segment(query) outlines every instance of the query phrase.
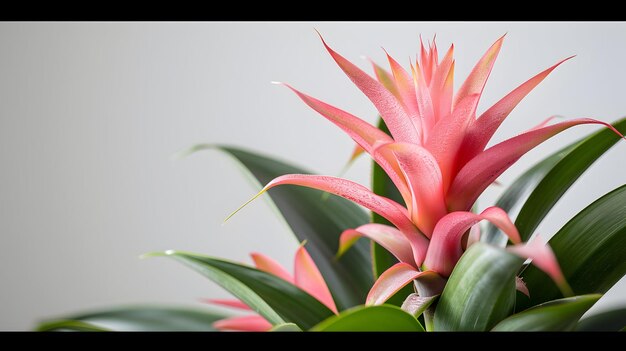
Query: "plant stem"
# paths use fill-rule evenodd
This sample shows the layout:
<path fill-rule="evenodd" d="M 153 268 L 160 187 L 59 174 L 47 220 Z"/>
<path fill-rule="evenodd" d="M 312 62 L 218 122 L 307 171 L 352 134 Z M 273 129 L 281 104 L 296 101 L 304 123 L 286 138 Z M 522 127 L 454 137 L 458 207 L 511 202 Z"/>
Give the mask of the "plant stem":
<path fill-rule="evenodd" d="M 424 318 L 425 326 L 426 331 L 429 332 L 434 331 L 434 309 L 432 305 L 425 310 L 423 314 Z"/>

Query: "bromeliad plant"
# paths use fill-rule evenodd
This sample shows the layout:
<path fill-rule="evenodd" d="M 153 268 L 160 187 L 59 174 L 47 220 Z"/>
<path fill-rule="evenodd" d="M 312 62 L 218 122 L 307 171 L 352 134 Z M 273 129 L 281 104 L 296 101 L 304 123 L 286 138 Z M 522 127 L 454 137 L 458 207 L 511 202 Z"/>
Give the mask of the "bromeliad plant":
<path fill-rule="evenodd" d="M 619 187 L 583 209 L 546 243 L 534 230 L 567 189 L 599 157 L 624 136 L 626 119 L 610 124 L 584 117 L 551 124 L 551 117 L 530 130 L 486 148 L 494 133 L 518 103 L 568 57 L 529 79 L 479 115 L 477 105 L 505 37 L 500 38 L 486 51 L 457 92 L 453 94 L 454 64 L 452 45 L 440 60 L 435 40 L 426 47 L 422 43 L 419 59 L 411 63 L 409 72 L 388 54 L 390 72 L 373 62 L 375 79 L 322 42 L 338 66 L 373 103 L 381 117 L 378 127 L 282 83 L 314 110 L 346 132 L 357 144 L 351 161 L 364 151 L 373 158 L 372 189 L 343 178 L 316 175 L 285 163 L 241 149 L 217 145 L 197 145 L 188 152 L 217 148 L 235 157 L 264 187 L 250 202 L 267 191 L 303 245 L 297 250 L 293 276 L 269 257 L 253 253 L 255 268 L 201 255 L 174 251 L 152 254 L 173 257 L 221 285 L 239 300 L 207 300 L 213 304 L 253 311 L 245 316 L 224 317 L 207 314 L 204 327 L 222 330 L 311 330 L 326 331 L 359 330 L 450 331 L 461 330 L 619 330 L 626 325 L 626 309 L 609 312 L 579 321 L 581 317 L 626 271 L 626 186 Z M 582 124 L 600 124 L 607 127 L 556 152 L 529 169 L 509 186 L 495 205 L 476 212 L 476 202 L 482 192 L 528 151 L 564 130 Z M 42 329 L 72 329 L 72 323 L 99 329 L 98 313 L 72 319 L 70 324 L 43 324 Z M 374 212 L 371 220 L 357 204 Z M 339 196 L 325 198 L 320 191 Z M 296 185 L 301 187 L 277 187 L 281 185 Z"/>

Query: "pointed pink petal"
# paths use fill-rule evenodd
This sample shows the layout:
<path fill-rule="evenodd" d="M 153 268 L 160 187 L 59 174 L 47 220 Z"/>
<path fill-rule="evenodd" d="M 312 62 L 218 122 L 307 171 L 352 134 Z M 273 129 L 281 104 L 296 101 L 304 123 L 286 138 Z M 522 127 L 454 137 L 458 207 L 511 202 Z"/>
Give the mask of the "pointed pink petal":
<path fill-rule="evenodd" d="M 216 321 L 213 323 L 213 327 L 218 330 L 223 331 L 245 331 L 254 332 L 269 331 L 272 327 L 271 323 L 270 323 L 262 317 L 258 315 L 254 315 L 250 316 L 242 316 L 232 317 Z"/>
<path fill-rule="evenodd" d="M 294 271 L 295 285 L 301 288 L 326 306 L 336 314 L 338 313 L 336 305 L 324 279 L 318 269 L 316 265 L 311 257 L 304 247 L 304 245 L 301 245 L 296 253 L 294 261 Z"/>
<path fill-rule="evenodd" d="M 483 219 L 491 222 L 504 232 L 510 238 L 512 242 L 517 243 L 521 241 L 517 230 L 505 211 L 497 207 L 489 207 L 479 215 L 469 212 L 460 211 L 451 213 L 442 218 L 437 224 L 435 228 L 431 239 L 426 258 L 423 266 L 444 276 L 449 276 L 457 262 L 463 253 L 461 240 L 466 231 Z"/>
<path fill-rule="evenodd" d="M 515 89 L 482 114 L 469 128 L 462 147 L 459 162 L 461 167 L 483 150 L 501 124 L 511 112 L 521 101 L 524 97 L 528 94 L 552 72 L 558 66 L 572 57 L 565 59 L 536 75 Z"/>
<path fill-rule="evenodd" d="M 533 148 L 555 135 L 571 127 L 582 124 L 601 124 L 607 126 L 620 136 L 622 136 L 614 127 L 607 123 L 589 118 L 581 118 L 563 122 L 526 132 L 502 142 L 484 151 L 475 157 L 462 168 L 454 180 L 447 195 L 447 205 L 452 210 L 468 210 L 478 197 L 486 188 L 491 183 L 522 156 Z"/>
<path fill-rule="evenodd" d="M 399 204 L 392 200 L 375 194 L 365 187 L 357 183 L 345 179 L 327 176 L 290 174 L 278 177 L 269 182 L 256 197 L 273 187 L 284 184 L 298 185 L 318 189 L 324 191 L 343 197 L 369 209 L 385 218 L 398 228 L 407 238 L 411 242 L 414 252 L 415 261 L 419 264 L 423 261 L 425 253 L 425 249 L 428 245 L 428 241 L 418 229 L 413 224 L 410 220 L 407 210 Z"/>
<path fill-rule="evenodd" d="M 415 86 L 413 82 L 413 79 L 403 67 L 385 51 L 395 80 L 397 89 L 401 98 L 400 99 L 406 108 L 406 112 L 410 117 L 416 130 L 421 134 L 422 126 L 422 122 L 420 117 L 420 113 L 416 96 Z"/>
<path fill-rule="evenodd" d="M 413 253 L 409 242 L 403 234 L 396 228 L 384 224 L 369 223 L 354 229 L 348 229 L 343 232 L 340 237 L 338 254 L 341 255 L 361 237 L 365 237 L 374 241 L 382 246 L 397 258 L 401 262 L 407 263 L 417 267 L 413 257 Z"/>
<path fill-rule="evenodd" d="M 475 94 L 468 96 L 461 101 L 448 116 L 441 119 L 434 127 L 426 143 L 426 148 L 430 151 L 437 161 L 441 170 L 442 175 L 444 192 L 446 192 L 454 176 L 453 171 L 455 159 L 461 145 L 465 136 L 466 129 L 470 124 L 474 117 L 479 95 Z"/>
<path fill-rule="evenodd" d="M 431 59 L 433 63 L 432 65 L 433 67 L 433 76 L 436 69 L 439 65 L 438 56 L 438 52 L 436 42 L 436 33 L 433 38 L 431 49 Z"/>
<path fill-rule="evenodd" d="M 473 69 L 463 84 L 459 89 L 455 97 L 453 108 L 461 102 L 465 97 L 475 94 L 482 94 L 484 87 L 489 76 L 502 45 L 505 36 L 502 36 L 489 48 Z"/>
<path fill-rule="evenodd" d="M 517 255 L 523 258 L 527 258 L 531 259 L 533 264 L 550 276 L 561 290 L 565 296 L 572 295 L 573 294 L 561 270 L 557 260 L 552 250 L 538 234 L 531 242 L 507 247 L 508 251 Z"/>
<path fill-rule="evenodd" d="M 430 85 L 432 70 L 432 63 L 430 50 L 426 51 L 421 37 L 420 35 L 421 54 L 420 52 L 421 63 L 421 71 L 424 77 L 425 82 L 427 86 Z"/>
<path fill-rule="evenodd" d="M 339 66 L 360 90 L 370 99 L 377 109 L 390 131 L 395 140 L 408 142 L 419 140 L 419 135 L 412 122 L 395 96 L 380 83 L 368 75 L 360 69 L 328 46 L 320 35 L 323 44 Z"/>
<path fill-rule="evenodd" d="M 400 143 L 393 143 L 381 146 L 378 150 L 385 148 L 391 150 L 395 156 L 402 172 L 410 188 L 412 194 L 411 215 L 412 220 L 424 234 L 429 238 L 438 220 L 446 214 L 447 210 L 445 206 L 441 172 L 435 159 L 428 150 L 416 144 Z"/>
<path fill-rule="evenodd" d="M 432 98 L 429 91 L 428 84 L 425 80 L 424 75 L 416 61 L 416 69 L 411 64 L 411 70 L 413 78 L 414 89 L 416 93 L 416 99 L 422 126 L 422 142 L 426 140 L 430 131 L 435 123 L 435 118 Z"/>
<path fill-rule="evenodd" d="M 423 275 L 434 274 L 434 273 L 430 271 L 420 272 L 414 267 L 406 263 L 400 262 L 391 267 L 382 273 L 371 289 L 366 299 L 366 305 L 379 305 L 384 303 L 397 292 L 415 279 Z"/>
<path fill-rule="evenodd" d="M 291 90 L 310 107 L 317 112 L 339 127 L 360 145 L 364 149 L 371 154 L 372 146 L 377 142 L 391 142 L 394 140 L 384 132 L 374 126 L 351 114 L 301 92 L 294 88 L 290 85 L 285 83 L 280 83 Z"/>
<path fill-rule="evenodd" d="M 283 268 L 278 262 L 271 258 L 265 255 L 258 253 L 251 253 L 250 255 L 257 269 L 269 273 L 285 280 L 291 283 L 295 282 L 286 269 Z"/>
<path fill-rule="evenodd" d="M 401 100 L 401 96 L 396 86 L 394 78 L 391 73 L 390 73 L 381 67 L 372 60 L 368 58 L 372 65 L 374 69 L 375 75 L 378 81 L 394 95 L 397 99 Z"/>
<path fill-rule="evenodd" d="M 379 214 L 391 222 L 401 230 L 411 228 L 413 225 L 409 219 L 407 211 L 400 205 L 394 201 L 384 197 L 375 194 L 365 187 L 359 184 L 346 179 L 329 176 L 298 174 L 289 174 L 275 178 L 266 185 L 262 191 L 265 191 L 276 186 L 287 184 L 298 185 L 318 189 L 324 191 L 343 197 L 369 209 Z"/>
<path fill-rule="evenodd" d="M 354 148 L 352 153 L 349 159 L 348 163 L 350 163 L 357 159 L 360 155 L 364 153 L 365 151 L 361 146 L 357 144 Z"/>
<path fill-rule="evenodd" d="M 521 238 L 517 229 L 506 212 L 498 207 L 493 206 L 485 209 L 480 215 L 481 218 L 489 221 L 501 230 L 511 241 L 511 242 L 516 244 L 521 242 Z"/>
<path fill-rule="evenodd" d="M 452 86 L 454 67 L 454 58 L 453 60 L 454 45 L 452 45 L 444 57 L 441 63 L 437 68 L 430 89 L 430 93 L 432 98 L 435 115 L 435 122 L 436 122 L 445 117 L 451 112 L 451 107 L 453 91 L 453 84 Z"/>
<path fill-rule="evenodd" d="M 555 119 L 559 118 L 561 116 L 555 115 L 550 117 L 549 117 L 544 120 L 537 125 L 528 130 L 529 131 L 531 131 L 542 128 L 546 126 Z"/>
<path fill-rule="evenodd" d="M 323 102 L 299 91 L 288 84 L 280 82 L 299 96 L 306 104 L 343 130 L 363 149 L 371 155 L 374 159 L 385 171 L 405 198 L 409 199 L 410 193 L 407 185 L 397 167 L 394 168 L 395 160 L 386 158 L 382 153 L 378 155 L 373 153 L 374 144 L 375 145 L 393 142 L 392 138 L 382 131 L 357 117 Z"/>
<path fill-rule="evenodd" d="M 527 287 L 525 283 L 521 277 L 517 276 L 515 277 L 516 289 L 517 290 L 519 291 L 528 297 L 530 297 L 530 295 Z"/>
<path fill-rule="evenodd" d="M 223 306 L 239 309 L 247 310 L 251 310 L 251 308 L 240 300 L 232 299 L 201 299 L 201 301 L 205 303 Z"/>

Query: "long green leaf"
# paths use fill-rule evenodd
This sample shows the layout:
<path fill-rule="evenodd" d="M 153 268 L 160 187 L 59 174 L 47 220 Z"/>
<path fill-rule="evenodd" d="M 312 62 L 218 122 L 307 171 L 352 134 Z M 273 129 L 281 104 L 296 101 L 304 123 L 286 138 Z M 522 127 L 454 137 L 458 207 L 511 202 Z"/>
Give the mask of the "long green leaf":
<path fill-rule="evenodd" d="M 268 190 L 269 195 L 299 241 L 308 240 L 307 249 L 324 277 L 340 310 L 363 303 L 368 292 L 373 283 L 373 278 L 369 248 L 366 242 L 357 243 L 337 261 L 336 257 L 339 237 L 343 230 L 356 227 L 369 221 L 366 213 L 350 201 L 334 196 L 323 198 L 323 192 L 313 189 L 294 186 L 282 186 Z M 263 155 L 228 146 L 212 145 L 196 145 L 188 153 L 204 149 L 218 149 L 232 156 L 263 185 L 278 176 L 291 173 L 306 174 L 310 172 Z"/>
<path fill-rule="evenodd" d="M 616 283 L 626 272 L 626 184 L 603 196 L 581 211 L 559 230 L 549 242 L 556 256 L 566 279 L 576 294 L 604 293 Z M 530 292 L 530 299 L 526 297 L 519 297 L 517 303 L 517 311 L 540 303 L 562 297 L 556 285 L 542 271 L 531 265 L 521 274 Z"/>
<path fill-rule="evenodd" d="M 576 328 L 577 331 L 620 331 L 626 327 L 626 307 L 622 307 L 594 314 L 585 318 L 581 319 Z"/>
<path fill-rule="evenodd" d="M 494 327 L 492 331 L 569 331 L 575 328 L 578 321 L 585 312 L 595 304 L 602 295 L 598 294 L 589 294 L 556 300 L 541 304 L 519 313 L 513 315 L 503 320 Z"/>
<path fill-rule="evenodd" d="M 412 316 L 396 306 L 388 305 L 381 305 L 379 306 L 359 306 L 345 311 L 322 322 L 313 328 L 312 331 L 324 331 L 328 332 L 341 331 L 398 331 L 423 332 L 425 328 Z"/>
<path fill-rule="evenodd" d="M 46 321 L 37 326 L 37 331 L 62 331 L 66 330 L 77 331 L 214 331 L 213 322 L 226 317 L 224 314 L 199 309 L 159 306 L 134 306 L 130 307 L 121 307 L 85 313 L 79 315 L 67 316 L 61 319 Z"/>
<path fill-rule="evenodd" d="M 495 206 L 499 207 L 508 213 L 511 218 L 515 218 L 514 212 L 518 206 L 526 199 L 530 193 L 552 168 L 569 153 L 572 149 L 578 145 L 582 141 L 577 141 L 554 153 L 538 163 L 529 169 L 512 182 L 510 186 L 505 190 L 496 202 Z M 500 246 L 505 246 L 508 240 L 507 236 L 491 223 L 487 223 L 485 235 L 481 236 L 482 241 Z"/>
<path fill-rule="evenodd" d="M 471 246 L 464 254 L 455 267 L 442 293 L 435 311 L 434 321 L 435 331 L 484 331 L 488 330 L 501 320 L 509 315 L 515 302 L 515 274 L 522 265 L 523 260 L 499 248 L 480 242 Z"/>
<path fill-rule="evenodd" d="M 109 329 L 102 328 L 92 324 L 76 320 L 68 320 L 63 319 L 59 320 L 55 320 L 48 322 L 43 322 L 37 326 L 36 331 L 90 331 L 94 332 L 113 331 Z"/>
<path fill-rule="evenodd" d="M 276 332 L 301 332 L 302 330 L 296 324 L 292 323 L 284 323 L 275 326 L 269 331 Z"/>
<path fill-rule="evenodd" d="M 202 255 L 176 251 L 167 251 L 163 253 L 154 253 L 149 256 L 167 256 L 175 259 L 186 265 L 212 280 L 221 286 L 253 309 L 274 325 L 285 323 L 294 323 L 305 330 L 334 314 L 331 310 L 309 294 L 292 284 L 280 278 L 254 268 Z"/>
<path fill-rule="evenodd" d="M 527 240 L 547 214 L 561 197 L 584 172 L 601 156 L 621 139 L 611 130 L 606 128 L 589 136 L 575 147 L 546 174 L 526 200 L 517 217 L 515 223 L 523 240 Z M 613 123 L 614 127 L 626 134 L 626 118 Z"/>

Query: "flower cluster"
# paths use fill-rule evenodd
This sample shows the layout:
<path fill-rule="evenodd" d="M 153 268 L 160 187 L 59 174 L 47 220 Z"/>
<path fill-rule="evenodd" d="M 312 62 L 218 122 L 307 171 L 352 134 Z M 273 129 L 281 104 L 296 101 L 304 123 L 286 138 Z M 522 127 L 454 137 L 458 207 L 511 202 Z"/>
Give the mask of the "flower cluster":
<path fill-rule="evenodd" d="M 470 210 L 481 193 L 524 154 L 549 138 L 571 127 L 582 124 L 603 124 L 622 135 L 605 122 L 587 118 L 574 119 L 552 124 L 549 119 L 530 130 L 486 148 L 498 128 L 520 101 L 566 59 L 535 75 L 477 116 L 477 108 L 481 95 L 503 42 L 503 36 L 489 48 L 457 91 L 453 93 L 454 67 L 453 44 L 440 59 L 435 40 L 427 46 L 421 44 L 420 57 L 410 64 L 410 73 L 388 54 L 390 72 L 373 62 L 375 78 L 366 73 L 322 42 L 334 60 L 350 79 L 373 103 L 389 130 L 390 135 L 360 118 L 299 91 L 287 84 L 281 83 L 290 89 L 307 105 L 340 128 L 359 145 L 355 153 L 367 152 L 387 174 L 402 196 L 403 204 L 374 193 L 366 187 L 346 179 L 330 176 L 294 174 L 280 176 L 269 182 L 255 198 L 274 186 L 289 184 L 319 189 L 354 201 L 387 219 L 393 226 L 373 223 L 346 230 L 340 237 L 340 253 L 346 251 L 359 237 L 367 237 L 384 247 L 400 261 L 382 273 L 369 292 L 366 304 L 382 304 L 408 283 L 416 280 L 420 295 L 438 294 L 463 252 L 481 237 L 476 225 L 483 220 L 489 221 L 507 235 L 511 244 L 506 250 L 531 260 L 552 278 L 566 295 L 571 291 L 550 248 L 537 237 L 529 243 L 522 243 L 518 231 L 504 210 L 492 206 L 477 214 Z M 334 304 L 322 277 L 309 256 L 307 265 L 315 274 L 301 276 L 297 258 L 295 279 L 267 259 L 256 257 L 257 267 L 294 282 L 336 312 Z M 246 329 L 246 323 L 239 324 L 226 321 L 216 324 L 223 329 Z M 302 246 L 296 257 L 308 257 Z M 522 282 L 518 279 L 518 289 L 527 292 Z M 267 329 L 269 324 L 258 324 L 255 318 L 255 326 Z"/>

